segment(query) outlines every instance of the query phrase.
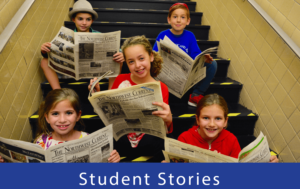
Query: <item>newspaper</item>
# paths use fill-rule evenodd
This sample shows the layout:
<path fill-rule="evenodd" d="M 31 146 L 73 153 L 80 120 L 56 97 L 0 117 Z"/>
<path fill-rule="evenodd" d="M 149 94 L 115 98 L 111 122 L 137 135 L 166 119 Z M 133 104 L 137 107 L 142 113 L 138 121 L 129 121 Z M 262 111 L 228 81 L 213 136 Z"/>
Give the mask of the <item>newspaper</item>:
<path fill-rule="evenodd" d="M 120 70 L 120 66 L 118 62 L 113 61 L 113 55 L 119 51 L 120 47 L 120 43 L 121 31 L 105 33 L 75 32 L 69 29 L 62 26 L 59 32 L 51 42 L 51 46 L 48 61 L 48 66 L 57 72 L 75 79 L 99 77 L 109 70 L 110 70 L 114 73 L 109 77 L 115 77 L 119 74 Z"/>
<path fill-rule="evenodd" d="M 111 152 L 113 150 L 113 146 L 112 125 L 110 125 L 82 138 L 66 142 L 53 146 L 46 150 L 43 149 L 40 145 L 18 140 L 7 139 L 0 137 L 0 154 L 5 161 L 6 162 L 32 163 L 51 162 L 107 162 Z"/>
<path fill-rule="evenodd" d="M 238 159 L 234 158 L 212 151 L 204 149 L 188 144 L 173 139 L 167 138 L 165 140 L 165 151 L 163 151 L 165 158 L 166 162 L 269 162 L 270 158 L 269 146 L 266 138 L 261 131 L 259 136 L 254 141 L 244 148 L 243 148 L 239 154 Z"/>
<path fill-rule="evenodd" d="M 152 115 L 152 112 L 155 111 L 162 110 L 162 108 L 158 106 L 152 104 L 153 101 L 159 102 L 163 102 L 162 98 L 160 82 L 149 82 L 151 83 L 146 83 L 124 88 L 105 91 L 94 93 L 90 96 L 88 98 L 94 108 L 94 110 L 99 116 L 102 120 L 105 125 L 113 124 L 113 135 L 116 141 L 121 137 L 126 134 L 131 133 L 144 133 L 148 134 L 164 139 L 166 135 L 166 128 L 162 118 Z M 94 90 L 92 86 L 91 91 Z"/>
<path fill-rule="evenodd" d="M 215 52 L 217 47 L 210 48 L 204 51 L 200 54 L 194 60 L 185 52 L 175 44 L 165 35 L 164 39 L 157 42 L 159 54 L 162 56 L 164 62 L 163 67 L 160 74 L 155 78 L 161 81 L 167 85 L 170 92 L 177 97 L 180 98 L 192 87 L 204 78 L 206 77 L 206 67 L 204 67 L 205 59 L 204 54 L 209 54 L 207 53 Z"/>

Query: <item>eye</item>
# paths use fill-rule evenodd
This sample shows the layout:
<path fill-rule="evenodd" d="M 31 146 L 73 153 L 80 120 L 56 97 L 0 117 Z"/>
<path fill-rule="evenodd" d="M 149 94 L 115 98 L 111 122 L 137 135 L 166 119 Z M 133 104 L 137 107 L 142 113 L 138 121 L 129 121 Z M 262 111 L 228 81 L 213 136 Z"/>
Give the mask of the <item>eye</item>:
<path fill-rule="evenodd" d="M 91 18 L 87 18 L 87 21 L 91 21 Z"/>
<path fill-rule="evenodd" d="M 134 61 L 128 61 L 128 64 L 133 64 Z"/>
<path fill-rule="evenodd" d="M 217 117 L 216 120 L 222 120 L 222 118 L 221 117 Z"/>
<path fill-rule="evenodd" d="M 177 16 L 173 16 L 173 18 L 177 18 Z"/>
<path fill-rule="evenodd" d="M 58 112 L 53 112 L 50 114 L 54 116 L 58 115 Z"/>
<path fill-rule="evenodd" d="M 84 19 L 80 17 L 77 19 L 80 20 L 80 21 Z"/>
<path fill-rule="evenodd" d="M 185 19 L 184 15 L 182 18 L 183 19 Z"/>
<path fill-rule="evenodd" d="M 143 58 L 142 56 L 140 59 L 141 61 L 145 59 Z"/>
<path fill-rule="evenodd" d="M 210 118 L 207 117 L 203 117 L 204 120 L 208 120 Z"/>
<path fill-rule="evenodd" d="M 68 111 L 66 114 L 68 115 L 72 115 L 74 113 L 72 111 Z"/>

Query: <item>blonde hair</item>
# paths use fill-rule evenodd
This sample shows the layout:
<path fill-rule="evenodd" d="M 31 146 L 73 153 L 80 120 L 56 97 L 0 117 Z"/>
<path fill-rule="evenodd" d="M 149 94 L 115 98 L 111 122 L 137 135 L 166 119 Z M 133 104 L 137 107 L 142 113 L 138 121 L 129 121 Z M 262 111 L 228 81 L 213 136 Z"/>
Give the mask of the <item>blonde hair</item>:
<path fill-rule="evenodd" d="M 49 113 L 51 109 L 55 107 L 58 103 L 65 100 L 69 100 L 72 106 L 77 114 L 78 116 L 81 109 L 80 108 L 79 98 L 77 94 L 74 90 L 66 88 L 61 88 L 63 89 L 57 89 L 50 91 L 47 95 L 45 99 L 40 105 L 39 112 L 38 110 L 39 116 L 38 120 L 37 137 L 35 140 L 41 135 L 44 134 L 49 135 L 53 130 L 46 120 L 45 115 Z M 83 122 L 80 117 L 74 128 L 74 130 L 76 130 L 80 131 L 84 130 L 84 126 Z"/>
<path fill-rule="evenodd" d="M 171 8 L 169 10 L 168 17 L 171 18 L 173 12 L 178 9 L 184 9 L 185 10 L 187 15 L 187 19 L 190 19 L 190 12 L 188 8 L 182 4 L 177 4 L 173 6 L 171 6 Z"/>
<path fill-rule="evenodd" d="M 150 73 L 152 77 L 156 77 L 160 72 L 162 68 L 163 59 L 162 58 L 158 53 L 152 50 L 152 46 L 148 40 L 144 35 L 141 36 L 136 36 L 126 39 L 121 48 L 124 55 L 125 61 L 126 59 L 126 55 L 125 51 L 128 47 L 136 45 L 142 45 L 145 49 L 147 53 L 148 53 L 150 57 L 152 53 L 154 57 L 154 59 L 152 63 L 151 61 L 151 66 Z"/>
<path fill-rule="evenodd" d="M 228 115 L 228 107 L 226 102 L 224 98 L 221 96 L 215 93 L 213 94 L 209 94 L 205 96 L 198 102 L 197 107 L 196 114 L 199 118 L 201 110 L 205 107 L 210 106 L 216 104 L 220 106 L 223 110 L 224 112 L 224 116 L 225 120 L 227 119 Z M 227 127 L 227 124 L 226 127 L 224 129 L 228 128 Z"/>

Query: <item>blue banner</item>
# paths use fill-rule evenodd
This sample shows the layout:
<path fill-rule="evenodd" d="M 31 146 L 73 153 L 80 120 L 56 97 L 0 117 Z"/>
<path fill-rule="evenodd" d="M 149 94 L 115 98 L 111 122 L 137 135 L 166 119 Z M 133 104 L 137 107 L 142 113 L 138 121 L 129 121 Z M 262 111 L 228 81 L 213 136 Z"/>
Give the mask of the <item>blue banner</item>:
<path fill-rule="evenodd" d="M 294 163 L 248 163 L 172 163 L 97 163 L 78 164 L 68 163 L 46 163 L 42 164 L 36 163 L 27 164 L 15 163 L 5 163 L 0 165 L 0 174 L 1 188 L 32 188 L 53 189 L 68 188 L 72 189 L 79 188 L 146 188 L 212 188 L 237 188 L 241 189 L 268 188 L 280 188 L 297 187 L 299 176 L 296 170 L 300 170 L 300 164 Z"/>

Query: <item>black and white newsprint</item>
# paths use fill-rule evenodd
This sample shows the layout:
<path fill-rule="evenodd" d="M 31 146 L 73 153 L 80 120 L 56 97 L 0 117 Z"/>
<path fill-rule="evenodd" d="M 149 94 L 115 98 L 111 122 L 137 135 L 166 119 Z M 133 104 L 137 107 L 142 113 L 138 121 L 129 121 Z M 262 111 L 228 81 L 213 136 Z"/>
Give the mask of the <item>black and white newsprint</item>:
<path fill-rule="evenodd" d="M 5 161 L 6 162 L 32 163 L 51 162 L 70 162 L 74 163 L 79 162 L 107 162 L 111 152 L 113 151 L 113 144 L 112 125 L 110 125 L 80 139 L 70 141 L 66 142 L 53 146 L 46 150 L 43 149 L 40 145 L 22 141 L 17 140 L 7 139 L 0 137 L 0 154 Z"/>
<path fill-rule="evenodd" d="M 98 77 L 102 75 L 109 70 L 110 70 L 114 73 L 109 76 L 111 77 L 115 77 L 119 74 L 120 70 L 120 66 L 118 62 L 113 61 L 113 55 L 119 51 L 120 47 L 120 43 L 121 31 L 105 33 L 75 32 L 69 29 L 62 26 L 59 32 L 51 42 L 51 47 L 48 60 L 48 66 L 57 72 L 70 77 L 74 78 L 78 80 L 82 78 L 89 78 Z"/>
<path fill-rule="evenodd" d="M 251 143 L 247 146 L 241 150 L 237 159 L 229 156 L 223 155 L 217 152 L 204 149 L 169 138 L 165 137 L 165 150 L 163 153 L 167 162 L 269 162 L 270 158 L 270 154 L 268 142 L 265 135 L 261 132 L 259 136 Z"/>
<path fill-rule="evenodd" d="M 206 67 L 204 67 L 205 59 L 204 54 L 209 54 L 207 53 L 215 52 L 216 47 L 210 48 L 204 51 L 200 54 L 194 60 L 187 54 L 175 44 L 165 35 L 164 39 L 157 42 L 159 53 L 162 57 L 164 62 L 163 67 L 160 74 L 155 78 L 161 81 L 167 85 L 170 92 L 177 97 L 180 98 L 192 87 L 204 78 L 206 77 Z"/>
<path fill-rule="evenodd" d="M 94 108 L 94 110 L 99 116 L 102 120 L 105 125 L 113 124 L 113 135 L 116 141 L 117 140 L 124 135 L 130 133 L 144 133 L 152 135 L 163 139 L 166 135 L 166 127 L 162 119 L 162 118 L 152 115 L 152 111 L 162 110 L 162 108 L 151 103 L 155 101 L 158 102 L 163 102 L 162 98 L 160 82 L 152 82 L 150 83 L 146 83 L 124 88 L 105 91 L 94 93 L 88 98 Z M 91 87 L 91 92 L 93 89 Z"/>

